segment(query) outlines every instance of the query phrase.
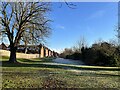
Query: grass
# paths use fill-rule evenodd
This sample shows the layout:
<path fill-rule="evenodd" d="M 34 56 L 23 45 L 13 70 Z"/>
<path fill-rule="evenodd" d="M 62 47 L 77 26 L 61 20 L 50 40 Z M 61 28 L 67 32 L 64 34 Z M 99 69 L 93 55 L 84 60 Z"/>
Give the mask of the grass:
<path fill-rule="evenodd" d="M 52 63 L 52 58 L 36 59 L 18 59 L 16 60 L 20 63 L 15 64 L 11 64 L 7 62 L 9 58 L 10 57 L 2 57 L 2 88 L 120 88 L 119 85 L 120 76 L 119 73 L 120 69 L 117 67 L 106 67 L 88 66 L 79 66 L 63 64 L 57 65 L 56 64 L 54 65 L 48 64 L 51 63 Z"/>

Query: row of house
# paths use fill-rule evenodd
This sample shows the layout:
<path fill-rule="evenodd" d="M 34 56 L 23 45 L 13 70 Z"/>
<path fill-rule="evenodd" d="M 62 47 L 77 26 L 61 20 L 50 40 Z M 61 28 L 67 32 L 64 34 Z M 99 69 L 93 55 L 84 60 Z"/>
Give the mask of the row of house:
<path fill-rule="evenodd" d="M 41 44 L 39 45 L 26 45 L 28 46 L 22 45 L 18 45 L 17 52 L 29 54 L 39 54 L 40 59 L 41 58 L 46 57 L 58 57 L 59 55 L 57 52 L 53 51 L 47 47 Z M 0 49 L 7 50 L 9 50 L 9 46 L 6 46 L 3 42 L 0 46 Z"/>

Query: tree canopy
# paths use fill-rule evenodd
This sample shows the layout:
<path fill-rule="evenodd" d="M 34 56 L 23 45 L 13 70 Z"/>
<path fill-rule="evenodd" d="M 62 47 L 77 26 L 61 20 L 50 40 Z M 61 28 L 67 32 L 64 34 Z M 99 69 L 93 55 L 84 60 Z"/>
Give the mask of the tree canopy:
<path fill-rule="evenodd" d="M 50 3 L 48 2 L 3 2 L 1 3 L 0 3 L 2 7 L 0 11 L 0 24 L 2 28 L 0 31 L 3 35 L 7 36 L 10 43 L 10 49 L 11 53 L 10 60 L 12 61 L 16 61 L 16 57 L 14 57 L 16 52 L 17 47 L 21 40 L 28 43 L 37 43 L 44 39 L 44 37 L 48 37 L 48 36 L 50 33 L 49 20 L 46 15 L 49 10 L 50 12 Z M 13 54 L 14 52 L 14 56 Z"/>

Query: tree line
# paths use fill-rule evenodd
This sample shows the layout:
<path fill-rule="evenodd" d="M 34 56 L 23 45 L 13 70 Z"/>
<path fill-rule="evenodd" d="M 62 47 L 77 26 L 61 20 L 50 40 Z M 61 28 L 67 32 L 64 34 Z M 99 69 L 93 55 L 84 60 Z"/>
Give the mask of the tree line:
<path fill-rule="evenodd" d="M 85 64 L 90 65 L 105 66 L 120 66 L 120 53 L 119 44 L 115 44 L 112 40 L 112 42 L 100 41 L 93 44 L 91 45 L 93 46 L 87 47 L 85 44 L 84 40 L 82 39 L 81 41 L 77 43 L 77 45 L 71 48 L 65 48 L 63 52 L 60 55 L 60 57 L 68 59 L 78 60 L 82 60 Z"/>

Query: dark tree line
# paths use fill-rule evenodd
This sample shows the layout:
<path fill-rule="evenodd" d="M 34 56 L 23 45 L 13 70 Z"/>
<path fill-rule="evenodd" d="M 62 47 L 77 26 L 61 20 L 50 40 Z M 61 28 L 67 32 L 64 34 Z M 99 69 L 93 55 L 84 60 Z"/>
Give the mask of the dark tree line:
<path fill-rule="evenodd" d="M 96 43 L 94 44 L 90 47 L 83 47 L 81 48 L 81 52 L 75 52 L 70 50 L 72 49 L 68 49 L 66 54 L 66 49 L 62 54 L 61 52 L 61 57 L 69 59 L 80 60 L 81 60 L 87 64 L 87 65 L 91 65 L 104 66 L 120 66 L 120 55 L 119 46 L 115 46 L 114 44 L 111 44 L 107 42 L 99 42 L 101 43 Z M 70 51 L 69 53 L 67 52 Z M 66 56 L 63 56 L 64 55 Z"/>

